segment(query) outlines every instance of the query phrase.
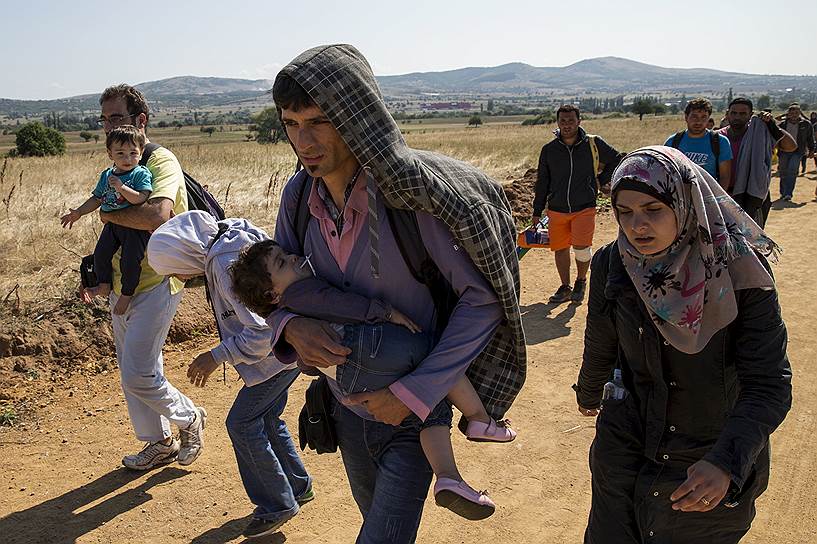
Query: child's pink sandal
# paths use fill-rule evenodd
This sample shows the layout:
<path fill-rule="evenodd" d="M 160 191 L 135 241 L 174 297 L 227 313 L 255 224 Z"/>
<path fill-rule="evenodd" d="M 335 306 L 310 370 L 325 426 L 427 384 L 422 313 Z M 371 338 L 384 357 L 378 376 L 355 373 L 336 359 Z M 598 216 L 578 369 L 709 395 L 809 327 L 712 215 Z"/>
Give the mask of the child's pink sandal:
<path fill-rule="evenodd" d="M 444 507 L 469 520 L 479 520 L 484 519 L 492 515 L 496 508 L 495 503 L 489 498 L 485 492 L 478 492 L 464 482 L 448 478 L 437 478 L 434 488 L 435 501 L 438 506 Z"/>
<path fill-rule="evenodd" d="M 468 440 L 478 442 L 511 442 L 516 438 L 517 434 L 510 426 L 510 421 L 506 419 L 498 422 L 492 419 L 488 424 L 478 421 L 469 421 L 465 434 Z"/>

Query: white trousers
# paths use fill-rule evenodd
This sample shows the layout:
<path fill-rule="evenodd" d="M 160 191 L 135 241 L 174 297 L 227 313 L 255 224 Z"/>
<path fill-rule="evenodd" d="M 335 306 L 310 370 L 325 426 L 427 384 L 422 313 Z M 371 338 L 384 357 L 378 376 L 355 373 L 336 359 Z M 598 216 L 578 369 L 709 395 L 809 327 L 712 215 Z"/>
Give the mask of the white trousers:
<path fill-rule="evenodd" d="M 137 438 L 145 442 L 154 442 L 172 436 L 170 422 L 182 428 L 189 426 L 195 418 L 195 406 L 192 401 L 173 386 L 164 376 L 162 350 L 173 318 L 182 296 L 182 291 L 171 296 L 168 279 L 149 291 L 140 293 L 133 297 L 124 315 L 112 315 L 112 325 L 122 387 L 126 401 L 131 422 Z M 110 296 L 110 306 L 114 307 L 118 296 L 112 292 Z"/>

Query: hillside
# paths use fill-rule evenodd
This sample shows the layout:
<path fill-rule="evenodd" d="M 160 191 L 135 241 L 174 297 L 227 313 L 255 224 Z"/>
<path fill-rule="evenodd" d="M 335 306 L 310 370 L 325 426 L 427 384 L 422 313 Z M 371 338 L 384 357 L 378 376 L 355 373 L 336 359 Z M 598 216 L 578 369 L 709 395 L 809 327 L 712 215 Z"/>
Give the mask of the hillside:
<path fill-rule="evenodd" d="M 603 94 L 682 93 L 722 94 L 730 87 L 738 94 L 782 94 L 788 89 L 817 93 L 817 76 L 773 75 L 748 74 L 700 68 L 683 69 L 662 67 L 616 57 L 603 57 L 580 61 L 565 67 L 537 67 L 517 62 L 494 67 L 471 67 L 439 72 L 418 72 L 400 75 L 378 77 L 383 93 L 391 97 L 417 97 L 428 94 L 462 95 L 503 95 L 522 94 L 566 96 L 585 94 Z M 272 80 L 262 79 L 254 80 L 212 77 L 179 76 L 161 80 L 146 82 L 137 85 L 149 98 L 155 108 L 184 108 L 189 109 L 230 105 L 241 107 L 247 103 L 268 102 L 266 95 L 273 84 Z M 0 99 L 0 115 L 20 116 L 42 114 L 53 111 L 76 112 L 94 112 L 98 107 L 96 93 L 54 100 L 20 100 Z"/>

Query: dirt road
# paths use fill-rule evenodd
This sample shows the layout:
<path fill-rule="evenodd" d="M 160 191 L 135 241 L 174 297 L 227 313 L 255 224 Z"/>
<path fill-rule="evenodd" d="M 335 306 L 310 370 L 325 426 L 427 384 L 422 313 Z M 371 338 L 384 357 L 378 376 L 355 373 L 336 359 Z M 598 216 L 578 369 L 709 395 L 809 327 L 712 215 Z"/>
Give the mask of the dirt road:
<path fill-rule="evenodd" d="M 0 473 L 0 543 L 64 542 L 178 542 L 209 543 L 238 542 L 251 509 L 241 485 L 223 421 L 240 384 L 234 373 L 228 373 L 228 383 L 214 382 L 201 391 L 183 382 L 184 370 L 197 351 L 166 351 L 168 376 L 209 411 L 205 453 L 194 465 L 184 468 L 173 465 L 144 474 L 128 472 L 119 466 L 122 455 L 141 446 L 133 438 L 116 372 L 79 382 L 58 395 L 58 400 L 43 410 L 39 422 L 25 430 L 3 428 L 0 439 L 3 469 Z M 580 543 L 589 505 L 589 474 L 585 458 L 594 433 L 592 420 L 578 416 L 570 387 L 578 373 L 586 306 L 546 304 L 557 283 L 550 253 L 532 250 L 522 262 L 523 284 L 522 302 L 529 347 L 529 378 L 510 415 L 520 435 L 511 445 L 476 445 L 455 434 L 455 446 L 462 472 L 475 487 L 488 489 L 500 507 L 494 516 L 483 522 L 467 522 L 428 501 L 418 541 L 424 543 Z M 813 201 L 814 175 L 800 179 L 794 202 L 773 211 L 767 229 L 786 250 L 775 271 L 790 337 L 789 352 L 795 374 L 795 405 L 783 425 L 773 436 L 773 464 L 770 488 L 758 503 L 758 515 L 746 543 L 804 544 L 817 541 L 815 530 L 817 426 L 812 401 L 817 397 L 817 377 L 811 368 L 815 360 L 814 317 L 817 295 L 814 281 L 817 204 Z M 279 532 L 260 543 L 353 543 L 361 520 L 349 492 L 339 455 L 305 454 L 305 462 L 314 476 L 317 498 Z M 285 417 L 294 424 L 307 380 L 296 381 Z M 611 240 L 614 232 L 611 216 L 601 219 L 597 242 Z"/>

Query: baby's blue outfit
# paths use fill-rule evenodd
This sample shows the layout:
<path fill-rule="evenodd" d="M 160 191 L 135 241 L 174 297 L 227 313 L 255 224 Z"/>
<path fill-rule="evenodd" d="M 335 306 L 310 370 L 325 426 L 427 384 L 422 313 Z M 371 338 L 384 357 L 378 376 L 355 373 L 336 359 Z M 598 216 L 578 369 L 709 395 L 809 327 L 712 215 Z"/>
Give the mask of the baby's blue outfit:
<path fill-rule="evenodd" d="M 114 174 L 115 167 L 111 167 L 103 171 L 97 184 L 92 193 L 94 197 L 98 198 L 102 200 L 101 207 L 102 211 L 106 212 L 115 211 L 132 205 L 114 189 L 108 182 L 110 176 Z M 138 192 L 145 191 L 152 191 L 152 177 L 148 169 L 144 166 L 138 165 L 129 172 L 121 174 L 115 174 L 122 182 L 125 186 L 129 187 Z"/>

